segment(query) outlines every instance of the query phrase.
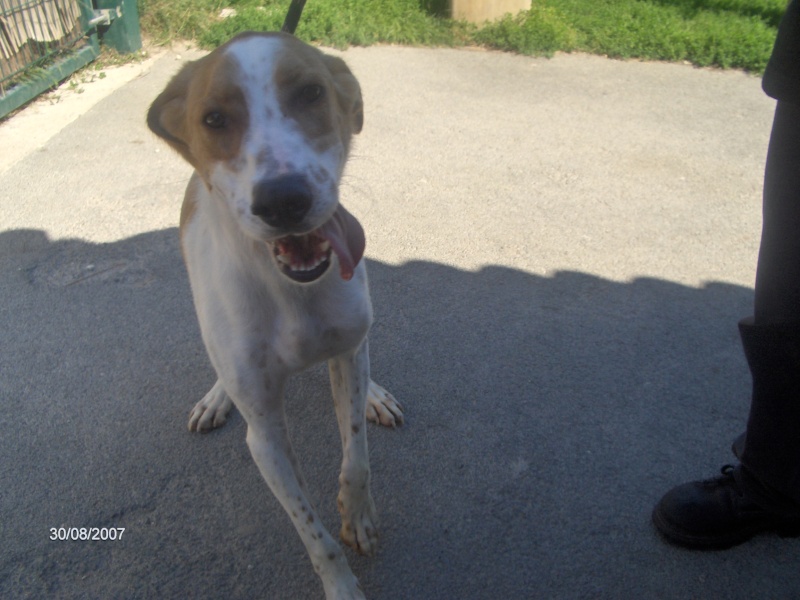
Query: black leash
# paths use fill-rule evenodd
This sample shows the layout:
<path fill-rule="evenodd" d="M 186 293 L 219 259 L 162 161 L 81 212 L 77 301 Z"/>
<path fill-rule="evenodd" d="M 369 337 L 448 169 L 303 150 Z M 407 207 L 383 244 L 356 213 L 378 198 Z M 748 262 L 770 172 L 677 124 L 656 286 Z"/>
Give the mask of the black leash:
<path fill-rule="evenodd" d="M 293 34 L 295 31 L 300 19 L 306 0 L 292 0 L 284 22 L 281 31 L 286 33 Z"/>

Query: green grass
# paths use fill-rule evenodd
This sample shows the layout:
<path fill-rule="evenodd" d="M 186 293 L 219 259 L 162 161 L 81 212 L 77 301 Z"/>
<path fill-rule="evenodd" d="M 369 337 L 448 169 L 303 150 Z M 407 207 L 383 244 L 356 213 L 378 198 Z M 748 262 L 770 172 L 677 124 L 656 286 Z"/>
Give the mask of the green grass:
<path fill-rule="evenodd" d="M 758 73 L 762 72 L 770 53 L 780 18 L 787 0 L 532 0 L 532 9 L 499 20 L 480 28 L 446 18 L 447 0 L 308 0 L 296 35 L 304 40 L 337 47 L 383 43 L 437 46 L 481 45 L 486 47 L 534 55 L 550 55 L 558 51 L 582 51 L 614 57 L 690 62 L 697 65 L 744 69 Z M 181 38 L 193 40 L 211 49 L 243 30 L 277 30 L 281 25 L 290 0 L 139 0 L 143 32 L 158 44 Z M 223 8 L 235 8 L 236 15 L 225 20 L 218 17 Z"/>
<path fill-rule="evenodd" d="M 615 57 L 678 61 L 688 61 L 701 66 L 733 67 L 761 72 L 766 64 L 774 41 L 777 23 L 785 6 L 784 0 L 595 0 L 590 3 L 580 0 L 558 0 L 553 2 L 566 21 L 575 31 L 578 38 L 577 49 Z"/>
<path fill-rule="evenodd" d="M 433 16 L 422 10 L 418 0 L 308 0 L 296 33 L 299 38 L 337 47 L 344 47 L 348 45 L 369 45 L 377 43 L 391 43 L 421 45 L 452 45 L 455 41 L 453 23 Z M 229 0 L 228 7 L 236 9 L 237 15 L 212 24 L 198 36 L 198 42 L 207 47 L 215 47 L 242 30 L 275 30 L 281 27 L 289 3 L 285 1 L 265 0 Z"/>

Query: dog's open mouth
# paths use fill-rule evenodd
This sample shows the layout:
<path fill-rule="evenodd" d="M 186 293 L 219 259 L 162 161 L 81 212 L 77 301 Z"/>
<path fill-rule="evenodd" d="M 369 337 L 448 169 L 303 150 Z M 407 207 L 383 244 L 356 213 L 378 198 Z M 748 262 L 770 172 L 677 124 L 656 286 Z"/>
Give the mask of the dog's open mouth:
<path fill-rule="evenodd" d="M 274 255 L 281 270 L 286 276 L 298 282 L 305 283 L 313 282 L 324 274 L 330 266 L 331 258 L 331 244 L 317 230 L 305 235 L 291 235 L 277 240 L 273 245 Z"/>
<path fill-rule="evenodd" d="M 329 220 L 317 229 L 303 235 L 291 235 L 280 238 L 271 244 L 276 261 L 283 274 L 295 281 L 302 283 L 310 283 L 321 277 L 329 269 L 334 253 L 338 259 L 340 275 L 343 280 L 348 281 L 353 277 L 356 268 L 363 255 L 365 244 L 364 232 L 359 222 L 343 206 L 339 205 Z"/>

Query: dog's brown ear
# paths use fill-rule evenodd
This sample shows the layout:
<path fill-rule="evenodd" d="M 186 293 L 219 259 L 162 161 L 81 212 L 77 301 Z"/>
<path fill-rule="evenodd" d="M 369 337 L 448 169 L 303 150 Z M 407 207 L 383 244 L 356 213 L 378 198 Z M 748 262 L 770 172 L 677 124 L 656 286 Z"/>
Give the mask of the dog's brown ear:
<path fill-rule="evenodd" d="M 337 94 L 337 98 L 344 113 L 350 117 L 350 133 L 355 134 L 360 133 L 363 127 L 364 116 L 363 109 L 363 102 L 359 83 L 343 60 L 335 56 L 324 55 L 325 62 L 332 75 Z"/>
<path fill-rule="evenodd" d="M 187 94 L 192 75 L 196 67 L 196 63 L 189 63 L 173 78 L 162 93 L 154 101 L 147 112 L 147 124 L 151 131 L 166 141 L 170 146 L 181 154 L 189 163 L 193 163 L 189 149 L 187 114 Z"/>

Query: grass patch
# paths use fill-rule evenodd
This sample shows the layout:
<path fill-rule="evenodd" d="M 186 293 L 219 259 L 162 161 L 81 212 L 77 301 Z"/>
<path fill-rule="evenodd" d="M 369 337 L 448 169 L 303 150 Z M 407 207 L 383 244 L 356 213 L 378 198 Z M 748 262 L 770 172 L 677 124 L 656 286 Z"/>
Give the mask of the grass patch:
<path fill-rule="evenodd" d="M 636 58 L 673 61 L 688 61 L 700 66 L 736 67 L 758 72 L 763 71 L 775 40 L 777 20 L 785 7 L 783 0 L 651 0 L 595 0 L 590 4 L 582 0 L 552 0 L 566 20 L 577 32 L 579 50 L 621 58 Z"/>
<path fill-rule="evenodd" d="M 306 5 L 296 35 L 302 39 L 340 48 L 350 45 L 369 45 L 379 43 L 392 43 L 416 45 L 454 45 L 457 29 L 452 22 L 434 16 L 421 9 L 419 0 L 310 0 Z M 204 47 L 215 47 L 239 32 L 247 30 L 276 30 L 281 27 L 289 2 L 274 0 L 229 0 L 228 6 L 237 12 L 234 16 L 222 20 L 216 19 L 197 39 Z"/>
<path fill-rule="evenodd" d="M 308 0 L 296 35 L 306 41 L 338 47 L 384 43 L 435 46 L 455 46 L 472 44 L 533 55 L 551 55 L 558 51 L 582 51 L 614 57 L 690 62 L 700 66 L 714 66 L 762 72 L 769 56 L 786 0 L 532 0 L 531 10 L 511 15 L 480 28 L 446 18 L 447 0 Z M 215 47 L 243 30 L 279 30 L 290 0 L 140 0 L 139 8 L 144 32 L 158 44 L 178 39 L 192 39 L 207 48 Z M 235 15 L 224 19 L 219 16 L 223 8 L 234 9 Z"/>
<path fill-rule="evenodd" d="M 558 9 L 537 2 L 530 10 L 521 12 L 515 16 L 509 15 L 476 31 L 473 35 L 474 41 L 487 47 L 533 55 L 551 55 L 558 50 L 568 52 L 578 48 L 578 32 Z"/>
<path fill-rule="evenodd" d="M 216 20 L 221 9 L 226 7 L 228 3 L 222 0 L 138 0 L 138 7 L 141 31 L 156 44 L 163 45 L 180 40 L 186 40 L 197 41 L 210 24 Z"/>

